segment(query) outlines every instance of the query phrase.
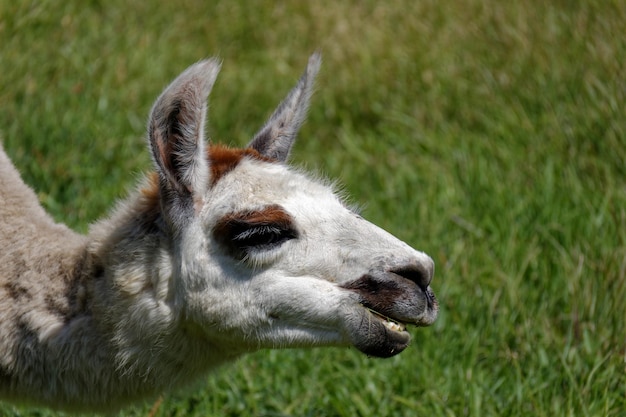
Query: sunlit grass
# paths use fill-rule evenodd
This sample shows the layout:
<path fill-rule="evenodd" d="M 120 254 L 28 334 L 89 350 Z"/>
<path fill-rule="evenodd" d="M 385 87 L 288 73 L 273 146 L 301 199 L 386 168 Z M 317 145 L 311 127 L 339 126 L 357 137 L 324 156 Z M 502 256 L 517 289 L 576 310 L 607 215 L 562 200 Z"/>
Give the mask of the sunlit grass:
<path fill-rule="evenodd" d="M 225 61 L 210 100 L 210 134 L 214 140 L 243 146 L 298 77 L 311 51 L 321 50 L 324 61 L 310 115 L 292 159 L 341 182 L 370 219 L 433 257 L 438 266 L 434 286 L 443 308 L 434 327 L 413 331 L 414 343 L 406 352 L 389 360 L 372 360 L 351 349 L 258 352 L 216 372 L 191 390 L 165 397 L 156 416 L 318 415 L 361 416 L 541 415 L 620 416 L 626 409 L 626 40 L 623 34 L 626 6 L 620 1 L 501 2 L 485 0 L 397 2 L 286 2 L 276 5 L 234 1 L 210 2 L 189 0 L 177 2 L 0 2 L 0 130 L 5 148 L 54 217 L 84 232 L 151 164 L 143 141 L 144 123 L 153 100 L 167 82 L 190 63 L 216 53 Z M 0 409 L 5 415 L 54 415 L 47 412 L 6 406 Z M 152 404 L 145 405 L 119 415 L 146 415 Z"/>

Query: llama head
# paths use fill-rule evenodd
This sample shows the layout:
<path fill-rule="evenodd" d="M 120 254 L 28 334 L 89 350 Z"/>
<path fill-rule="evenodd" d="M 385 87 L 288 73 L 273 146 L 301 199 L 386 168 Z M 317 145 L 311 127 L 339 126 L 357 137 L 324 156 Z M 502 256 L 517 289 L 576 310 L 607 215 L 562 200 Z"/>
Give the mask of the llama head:
<path fill-rule="evenodd" d="M 405 325 L 430 325 L 437 316 L 438 304 L 429 286 L 434 270 L 432 259 L 370 223 L 346 206 L 330 186 L 287 166 L 286 159 L 306 113 L 314 79 L 320 65 L 320 57 L 314 53 L 299 81 L 245 150 L 206 144 L 204 137 L 206 100 L 221 65 L 213 58 L 191 66 L 166 88 L 153 107 L 148 128 L 149 141 L 158 176 L 158 189 L 163 222 L 171 241 L 173 303 L 184 323 L 209 344 L 229 350 L 234 355 L 260 348 L 353 345 L 366 354 L 384 357 L 400 353 L 411 341 Z"/>

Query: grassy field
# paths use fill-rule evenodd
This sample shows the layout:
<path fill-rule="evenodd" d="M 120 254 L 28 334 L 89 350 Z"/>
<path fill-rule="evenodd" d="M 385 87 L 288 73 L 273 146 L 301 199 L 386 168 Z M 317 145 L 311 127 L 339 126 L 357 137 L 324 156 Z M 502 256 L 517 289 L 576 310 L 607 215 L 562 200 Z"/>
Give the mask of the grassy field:
<path fill-rule="evenodd" d="M 434 257 L 438 269 L 433 285 L 441 303 L 441 316 L 433 327 L 413 330 L 414 344 L 402 354 L 389 360 L 368 359 L 352 348 L 257 352 L 211 375 L 191 390 L 166 395 L 155 416 L 626 416 L 626 19 L 626 3 L 618 0 L 501 2 L 494 0 L 431 1 L 267 2 L 180 0 L 176 2 L 138 1 L 0 1 L 0 134 L 8 153 L 54 217 L 83 232 L 151 166 L 144 141 L 144 125 L 152 102 L 167 82 L 193 61 L 217 53 L 223 60 L 222 72 L 212 93 L 209 131 L 214 141 L 243 146 L 299 76 L 311 51 L 320 50 L 325 58 L 315 98 L 292 161 L 340 181 L 356 202 L 365 205 L 364 216 Z M 49 411 L 0 405 L 0 416 L 56 416 Z M 123 411 L 120 416 L 148 416 L 152 403 Z"/>

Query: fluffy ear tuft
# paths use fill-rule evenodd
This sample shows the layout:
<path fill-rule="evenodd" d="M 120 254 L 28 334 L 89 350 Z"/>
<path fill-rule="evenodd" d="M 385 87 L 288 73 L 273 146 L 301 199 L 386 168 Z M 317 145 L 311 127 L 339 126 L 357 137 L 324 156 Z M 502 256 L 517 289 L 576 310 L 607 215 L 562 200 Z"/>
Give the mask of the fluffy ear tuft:
<path fill-rule="evenodd" d="M 299 130 L 306 117 L 315 78 L 319 70 L 322 56 L 318 53 L 314 53 L 309 59 L 307 67 L 295 88 L 292 89 L 288 95 L 278 107 L 265 125 L 255 136 L 248 146 L 256 150 L 262 155 L 282 162 L 286 161 Z"/>
<path fill-rule="evenodd" d="M 161 184 L 181 196 L 191 195 L 206 188 L 208 183 L 209 170 L 205 149 L 204 128 L 207 106 L 206 102 L 220 68 L 220 61 L 214 58 L 196 63 L 189 67 L 166 88 L 154 104 L 148 124 L 148 135 L 154 161 L 161 180 Z"/>

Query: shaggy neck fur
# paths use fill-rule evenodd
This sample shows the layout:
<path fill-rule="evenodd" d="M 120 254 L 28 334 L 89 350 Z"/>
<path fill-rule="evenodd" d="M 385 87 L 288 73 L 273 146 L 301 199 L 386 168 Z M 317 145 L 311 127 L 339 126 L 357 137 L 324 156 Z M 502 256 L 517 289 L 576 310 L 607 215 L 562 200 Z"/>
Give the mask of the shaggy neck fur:
<path fill-rule="evenodd" d="M 0 321 L 0 334 L 14 336 L 0 338 L 0 382 L 0 396 L 20 402 L 30 396 L 23 394 L 26 389 L 38 392 L 41 403 L 52 405 L 72 404 L 74 409 L 105 409 L 112 401 L 117 406 L 140 396 L 154 396 L 167 389 L 194 380 L 209 368 L 240 354 L 236 346 L 213 345 L 194 327 L 181 325 L 181 312 L 174 314 L 177 296 L 170 277 L 175 263 L 171 234 L 161 216 L 159 201 L 158 177 L 154 174 L 148 176 L 140 190 L 119 205 L 110 218 L 94 225 L 88 237 L 84 237 L 53 221 L 41 208 L 35 195 L 23 182 L 2 150 L 0 154 L 0 217 L 19 221 L 0 222 L 0 234 L 5 240 L 5 249 L 1 257 L 0 276 L 15 279 L 3 279 L 0 298 L 8 301 L 0 305 L 0 315 L 17 319 Z M 213 181 L 233 168 L 244 155 L 255 155 L 254 151 L 235 150 L 219 147 L 211 153 L 214 163 Z"/>

